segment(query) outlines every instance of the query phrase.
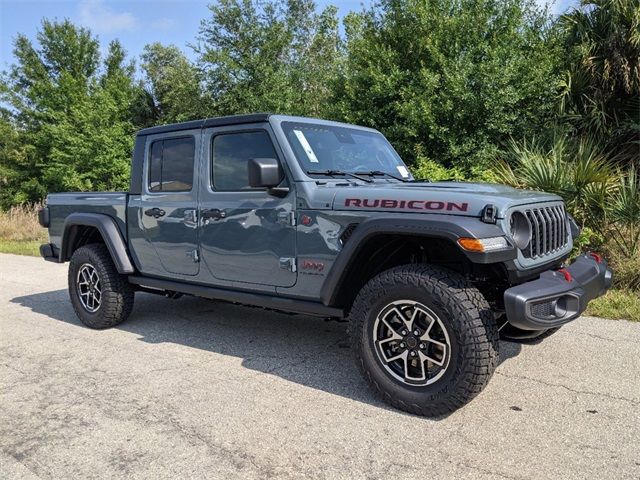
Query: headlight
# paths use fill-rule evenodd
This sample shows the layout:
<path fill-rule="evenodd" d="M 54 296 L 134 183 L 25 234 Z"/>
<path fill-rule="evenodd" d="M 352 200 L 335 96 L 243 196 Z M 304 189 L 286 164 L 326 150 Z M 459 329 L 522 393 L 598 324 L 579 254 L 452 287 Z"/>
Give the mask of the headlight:
<path fill-rule="evenodd" d="M 511 238 L 518 249 L 524 249 L 529 243 L 531 236 L 531 226 L 527 218 L 523 213 L 516 211 L 511 214 L 509 222 L 509 233 Z"/>

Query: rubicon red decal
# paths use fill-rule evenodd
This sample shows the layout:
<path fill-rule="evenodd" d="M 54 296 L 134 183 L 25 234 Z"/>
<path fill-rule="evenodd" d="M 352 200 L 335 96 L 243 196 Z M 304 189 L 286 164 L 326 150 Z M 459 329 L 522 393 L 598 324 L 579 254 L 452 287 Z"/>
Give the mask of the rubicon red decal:
<path fill-rule="evenodd" d="M 345 201 L 345 207 L 376 208 L 401 209 L 426 210 L 436 210 L 459 211 L 464 212 L 468 210 L 468 203 L 465 202 L 461 203 L 437 201 L 419 200 L 409 200 L 377 199 L 369 199 L 347 198 Z"/>

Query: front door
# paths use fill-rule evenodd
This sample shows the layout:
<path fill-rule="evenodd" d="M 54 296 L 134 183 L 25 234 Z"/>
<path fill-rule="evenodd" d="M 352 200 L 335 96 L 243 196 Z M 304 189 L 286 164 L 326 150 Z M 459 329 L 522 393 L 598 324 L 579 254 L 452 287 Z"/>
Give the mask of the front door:
<path fill-rule="evenodd" d="M 147 142 L 145 168 L 145 184 L 142 188 L 140 221 L 147 241 L 155 251 L 157 260 L 154 265 L 147 264 L 145 269 L 147 273 L 193 275 L 198 275 L 199 269 L 197 246 L 198 238 L 197 209 L 197 180 L 194 174 L 200 142 L 201 130 L 178 132 L 151 137 Z"/>
<path fill-rule="evenodd" d="M 271 194 L 265 189 L 254 189 L 248 185 L 247 162 L 253 158 L 277 158 L 283 163 L 267 123 L 238 126 L 221 127 L 208 129 L 203 136 L 203 156 L 208 166 L 201 182 L 200 203 L 200 251 L 204 265 L 216 279 L 247 284 L 277 287 L 293 286 L 296 281 L 295 248 L 294 193 L 293 189 L 283 198 Z M 283 177 L 283 186 L 288 181 Z"/>

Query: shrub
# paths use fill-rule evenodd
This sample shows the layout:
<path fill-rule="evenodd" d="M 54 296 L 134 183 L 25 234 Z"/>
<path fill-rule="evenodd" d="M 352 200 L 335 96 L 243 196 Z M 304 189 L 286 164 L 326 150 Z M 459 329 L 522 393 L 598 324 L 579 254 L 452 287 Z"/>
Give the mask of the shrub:
<path fill-rule="evenodd" d="M 433 181 L 460 180 L 465 180 L 465 177 L 461 170 L 455 168 L 447 168 L 428 158 L 421 156 L 416 159 L 415 166 L 411 168 L 413 174 L 415 178 Z"/>
<path fill-rule="evenodd" d="M 627 172 L 619 177 L 616 187 L 609 199 L 605 208 L 608 214 L 608 220 L 607 224 L 614 234 L 612 238 L 625 256 L 637 258 L 640 257 L 640 171 L 633 165 Z"/>
<path fill-rule="evenodd" d="M 640 255 L 627 255 L 627 253 L 618 247 L 617 243 L 613 242 L 602 243 L 600 249 L 614 271 L 613 281 L 616 288 L 627 289 L 635 291 L 638 296 L 640 290 Z"/>
<path fill-rule="evenodd" d="M 619 172 L 610 163 L 607 156 L 594 140 L 583 138 L 574 143 L 569 142 L 561 132 L 557 132 L 553 141 L 549 148 L 537 140 L 518 142 L 511 140 L 509 149 L 494 169 L 499 181 L 520 188 L 528 188 L 557 194 L 564 199 L 570 212 L 582 226 L 588 226 L 597 231 L 601 225 L 607 198 L 614 189 Z"/>

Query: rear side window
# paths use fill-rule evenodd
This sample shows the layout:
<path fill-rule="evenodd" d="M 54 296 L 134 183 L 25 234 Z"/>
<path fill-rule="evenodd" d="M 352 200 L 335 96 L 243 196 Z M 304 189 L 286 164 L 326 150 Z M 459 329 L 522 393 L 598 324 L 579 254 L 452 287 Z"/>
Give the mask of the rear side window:
<path fill-rule="evenodd" d="M 248 161 L 253 158 L 277 158 L 276 152 L 267 131 L 250 131 L 237 133 L 221 134 L 214 137 L 212 148 L 212 182 L 215 189 L 230 191 L 251 189 L 248 183 Z"/>
<path fill-rule="evenodd" d="M 186 192 L 192 189 L 193 181 L 195 141 L 194 137 L 182 137 L 156 141 L 152 143 L 149 173 L 149 192 Z"/>

